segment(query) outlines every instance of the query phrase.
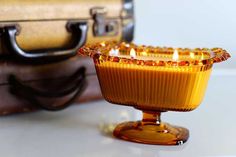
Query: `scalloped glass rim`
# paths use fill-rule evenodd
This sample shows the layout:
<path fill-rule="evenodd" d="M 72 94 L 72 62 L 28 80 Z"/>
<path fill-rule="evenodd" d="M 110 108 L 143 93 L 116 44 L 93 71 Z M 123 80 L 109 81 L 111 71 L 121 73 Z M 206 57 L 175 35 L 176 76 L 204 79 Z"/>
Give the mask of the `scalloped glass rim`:
<path fill-rule="evenodd" d="M 173 55 L 174 48 L 168 47 L 155 47 L 142 45 L 138 46 L 132 43 L 119 42 L 109 41 L 110 42 L 106 42 L 91 44 L 87 44 L 79 49 L 78 53 L 82 55 L 84 55 L 89 56 L 102 62 L 108 61 L 131 64 L 129 63 L 131 63 L 139 65 L 162 66 L 190 66 L 197 65 L 201 66 L 206 65 L 211 65 L 214 63 L 218 63 L 226 60 L 231 57 L 229 53 L 225 50 L 221 48 L 214 48 L 210 49 L 206 48 L 197 48 L 193 49 L 185 48 L 177 48 L 179 54 L 184 53 L 190 52 L 197 53 L 204 53 L 204 54 L 208 53 L 209 58 L 197 60 L 198 59 L 188 60 L 182 60 L 178 61 L 168 60 L 146 60 L 131 58 L 127 58 L 123 57 L 113 56 L 106 54 L 105 53 L 106 50 L 106 53 L 112 49 L 116 49 L 122 47 L 120 46 L 125 46 L 130 51 L 131 47 L 132 48 L 136 51 L 141 48 L 144 49 L 148 54 L 152 51 L 159 50 L 163 52 L 168 54 L 172 53 Z"/>

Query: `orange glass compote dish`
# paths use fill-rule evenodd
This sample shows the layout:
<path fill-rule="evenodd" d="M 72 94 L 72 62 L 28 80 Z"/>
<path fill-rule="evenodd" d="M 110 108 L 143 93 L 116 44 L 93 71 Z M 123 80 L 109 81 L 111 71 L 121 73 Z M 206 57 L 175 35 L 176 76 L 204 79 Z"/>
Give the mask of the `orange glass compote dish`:
<path fill-rule="evenodd" d="M 131 106 L 143 111 L 143 120 L 134 122 L 125 122 L 118 125 L 113 132 L 114 136 L 125 140 L 149 144 L 172 145 L 177 145 L 186 142 L 189 136 L 189 131 L 185 128 L 171 125 L 167 123 L 161 122 L 160 113 L 167 111 L 190 111 L 199 106 L 204 96 L 213 64 L 214 63 L 223 61 L 231 57 L 226 51 L 220 48 L 207 49 L 205 48 L 187 49 L 177 48 L 177 49 L 166 47 L 137 46 L 133 44 L 110 42 L 104 42 L 91 45 L 86 45 L 79 50 L 80 54 L 89 56 L 93 58 L 95 65 L 103 96 L 109 102 L 116 104 Z"/>

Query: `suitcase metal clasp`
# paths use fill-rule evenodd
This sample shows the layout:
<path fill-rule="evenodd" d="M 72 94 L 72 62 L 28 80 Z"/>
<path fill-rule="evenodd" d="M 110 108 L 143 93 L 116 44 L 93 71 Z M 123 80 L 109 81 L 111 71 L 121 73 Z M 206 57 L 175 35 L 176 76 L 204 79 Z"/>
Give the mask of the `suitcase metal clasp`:
<path fill-rule="evenodd" d="M 106 8 L 102 7 L 95 7 L 91 9 L 90 12 L 94 20 L 93 28 L 93 32 L 95 36 L 114 36 L 118 34 L 118 21 L 113 19 L 108 19 L 105 17 L 107 12 Z"/>

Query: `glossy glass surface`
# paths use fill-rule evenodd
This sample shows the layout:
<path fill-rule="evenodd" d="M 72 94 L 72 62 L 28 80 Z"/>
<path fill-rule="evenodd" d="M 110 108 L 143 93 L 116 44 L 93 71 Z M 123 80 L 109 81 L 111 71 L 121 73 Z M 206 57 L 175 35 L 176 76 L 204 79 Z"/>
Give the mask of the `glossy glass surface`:
<path fill-rule="evenodd" d="M 132 106 L 143 111 L 154 117 L 161 112 L 166 111 L 189 111 L 194 109 L 199 106 L 204 96 L 210 75 L 213 63 L 224 61 L 231 56 L 226 51 L 220 48 L 207 49 L 207 48 L 199 49 L 177 48 L 142 46 L 137 46 L 133 44 L 108 42 L 109 43 L 99 43 L 92 45 L 87 45 L 79 50 L 79 54 L 87 55 L 93 58 L 101 88 L 104 98 L 110 102 L 116 104 Z M 141 122 L 129 122 L 118 125 L 114 132 L 114 136 L 127 140 L 143 143 L 168 145 L 181 144 L 187 141 L 188 135 L 187 129 L 181 127 L 177 127 L 164 123 L 153 123 L 153 119 L 147 123 Z"/>

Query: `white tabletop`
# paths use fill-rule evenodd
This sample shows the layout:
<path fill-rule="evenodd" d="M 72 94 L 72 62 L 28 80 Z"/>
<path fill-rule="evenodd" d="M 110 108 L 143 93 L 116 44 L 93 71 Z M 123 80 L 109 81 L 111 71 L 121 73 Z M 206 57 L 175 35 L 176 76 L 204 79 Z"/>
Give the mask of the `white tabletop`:
<path fill-rule="evenodd" d="M 108 132 L 103 128 L 112 123 L 122 122 L 125 120 L 135 120 L 140 119 L 140 112 L 130 107 L 115 105 L 110 104 L 104 101 L 100 101 L 75 105 L 63 111 L 54 113 L 43 111 L 32 113 L 0 117 L 0 156 L 5 157 L 76 157 L 91 156 L 112 157 L 153 156 L 157 157 L 164 156 L 184 156 L 188 157 L 197 156 L 236 156 L 236 106 L 235 102 L 236 92 L 236 73 L 226 72 L 222 75 L 221 72 L 214 72 L 211 77 L 205 98 L 199 108 L 191 112 L 182 113 L 178 112 L 169 112 L 163 114 L 162 120 L 170 123 L 187 127 L 190 131 L 190 137 L 187 143 L 181 146 L 163 146 L 139 144 L 116 139 Z"/>

